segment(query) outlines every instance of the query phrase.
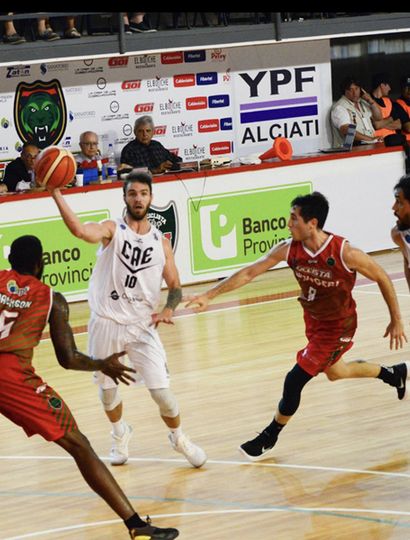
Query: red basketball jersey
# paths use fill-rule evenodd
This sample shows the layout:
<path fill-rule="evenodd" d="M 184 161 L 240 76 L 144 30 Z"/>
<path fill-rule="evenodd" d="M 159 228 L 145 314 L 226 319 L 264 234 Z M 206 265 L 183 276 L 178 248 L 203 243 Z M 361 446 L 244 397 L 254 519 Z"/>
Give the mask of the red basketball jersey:
<path fill-rule="evenodd" d="M 356 304 L 351 294 L 356 278 L 356 272 L 349 269 L 343 261 L 342 252 L 344 244 L 347 240 L 339 236 L 328 233 L 329 237 L 320 249 L 315 253 L 310 252 L 300 241 L 291 241 L 288 252 L 287 261 L 292 269 L 301 288 L 301 294 L 298 299 L 305 310 L 318 320 L 328 320 L 343 319 L 350 316 L 355 312 Z"/>
<path fill-rule="evenodd" d="M 33 355 L 33 349 L 39 342 L 43 331 L 47 323 L 52 303 L 52 289 L 33 276 L 20 274 L 13 270 L 2 270 L 0 274 L 0 352 L 14 353 L 26 359 L 31 359 Z"/>

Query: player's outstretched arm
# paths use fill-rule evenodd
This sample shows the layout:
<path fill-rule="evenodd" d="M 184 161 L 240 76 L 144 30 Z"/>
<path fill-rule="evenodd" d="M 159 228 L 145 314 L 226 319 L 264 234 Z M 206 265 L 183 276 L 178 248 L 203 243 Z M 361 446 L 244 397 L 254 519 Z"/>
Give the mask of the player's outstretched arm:
<path fill-rule="evenodd" d="M 82 223 L 78 217 L 69 206 L 62 194 L 59 188 L 49 188 L 48 190 L 56 203 L 62 218 L 67 227 L 74 236 L 90 243 L 104 242 L 108 243 L 111 239 L 115 231 L 115 224 L 112 220 L 107 220 L 100 223 L 92 222 Z"/>
<path fill-rule="evenodd" d="M 200 312 L 206 310 L 210 301 L 218 295 L 234 290 L 245 285 L 261 274 L 265 272 L 287 258 L 288 246 L 288 242 L 283 242 L 272 249 L 267 255 L 255 262 L 243 268 L 221 281 L 216 285 L 209 289 L 205 293 L 198 295 L 191 295 L 184 298 L 187 303 L 184 307 L 195 307 L 195 311 Z"/>
<path fill-rule="evenodd" d="M 131 372 L 135 373 L 135 370 L 124 365 L 120 362 L 119 358 L 125 354 L 125 351 L 113 354 L 103 359 L 94 359 L 83 353 L 78 350 L 75 343 L 72 329 L 69 323 L 69 310 L 67 301 L 61 293 L 53 292 L 53 303 L 49 319 L 50 334 L 51 338 L 58 362 L 63 367 L 67 369 L 86 371 L 100 371 L 109 376 L 117 383 L 122 382 L 128 385 L 130 381 L 134 382 L 134 378 L 126 372 Z"/>

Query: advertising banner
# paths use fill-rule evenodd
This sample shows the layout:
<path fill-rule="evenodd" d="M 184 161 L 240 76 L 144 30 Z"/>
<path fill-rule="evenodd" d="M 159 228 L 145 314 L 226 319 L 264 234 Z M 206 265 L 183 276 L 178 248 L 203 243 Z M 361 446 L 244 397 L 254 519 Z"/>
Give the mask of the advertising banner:
<path fill-rule="evenodd" d="M 42 149 L 51 145 L 58 145 L 78 153 L 80 133 L 91 129 L 99 135 L 101 152 L 105 155 L 111 142 L 118 162 L 123 147 L 134 138 L 133 128 L 136 119 L 143 115 L 152 115 L 155 126 L 155 138 L 185 161 L 194 161 L 223 155 L 232 158 L 266 150 L 278 135 L 289 138 L 296 151 L 303 153 L 327 144 L 326 131 L 326 115 L 331 105 L 330 46 L 328 39 L 301 44 L 293 43 L 182 51 L 63 61 L 45 61 L 41 63 L 0 66 L 0 181 L 4 164 L 18 155 L 24 142 L 34 143 Z"/>
<path fill-rule="evenodd" d="M 291 202 L 296 196 L 309 193 L 313 190 L 310 183 L 296 183 L 296 184 L 218 194 L 213 196 L 192 198 L 188 200 L 189 227 L 191 235 L 191 271 L 195 275 L 239 267 L 258 259 L 280 242 L 290 237 L 287 226 Z"/>
<path fill-rule="evenodd" d="M 0 269 L 5 269 L 11 267 L 7 259 L 12 241 L 16 238 L 23 235 L 34 235 L 40 238 L 43 246 L 44 254 L 43 259 L 44 263 L 43 282 L 50 286 L 55 290 L 64 294 L 68 299 L 73 296 L 86 294 L 91 273 L 95 262 L 98 245 L 80 241 L 70 233 L 59 214 L 42 219 L 31 219 L 2 223 L 0 241 Z M 102 210 L 98 212 L 81 213 L 77 214 L 82 222 L 93 221 L 99 221 L 109 218 L 109 210 Z"/>

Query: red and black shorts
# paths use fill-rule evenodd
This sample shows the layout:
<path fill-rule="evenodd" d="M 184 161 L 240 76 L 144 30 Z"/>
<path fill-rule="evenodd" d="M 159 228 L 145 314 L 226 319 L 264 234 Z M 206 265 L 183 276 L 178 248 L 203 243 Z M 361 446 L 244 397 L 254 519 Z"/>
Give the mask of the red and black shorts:
<path fill-rule="evenodd" d="M 353 313 L 349 318 L 327 321 L 322 321 L 315 319 L 306 311 L 304 311 L 304 317 L 306 328 L 306 335 L 309 341 L 306 347 L 297 353 L 297 363 L 310 375 L 315 376 L 337 362 L 353 345 L 353 339 L 357 326 L 357 316 Z"/>
<path fill-rule="evenodd" d="M 39 434 L 49 441 L 55 441 L 61 438 L 67 433 L 78 429 L 76 422 L 70 410 L 61 397 L 36 374 L 31 362 L 9 353 L 0 353 L 0 412 L 14 423 L 22 427 L 28 436 Z"/>

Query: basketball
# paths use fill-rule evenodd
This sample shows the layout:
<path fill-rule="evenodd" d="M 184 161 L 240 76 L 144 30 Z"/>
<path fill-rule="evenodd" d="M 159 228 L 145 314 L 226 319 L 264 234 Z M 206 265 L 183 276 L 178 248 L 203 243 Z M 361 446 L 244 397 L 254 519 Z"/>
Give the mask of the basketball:
<path fill-rule="evenodd" d="M 38 154 L 35 163 L 34 168 L 36 180 L 36 184 L 41 187 L 49 186 L 55 188 L 65 186 L 72 181 L 75 175 L 77 166 L 75 159 L 71 152 L 65 149 L 60 148 L 56 146 L 51 146 L 46 148 Z"/>

